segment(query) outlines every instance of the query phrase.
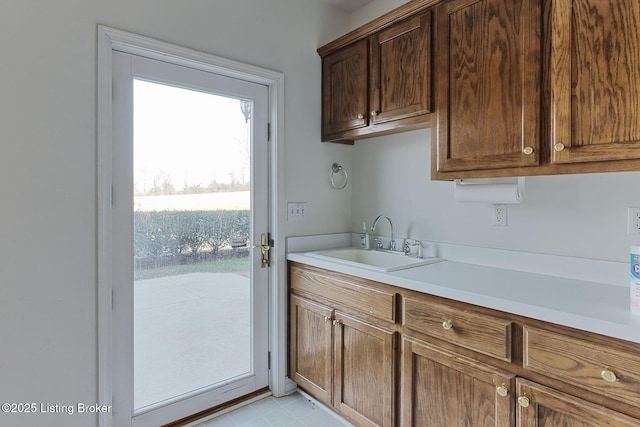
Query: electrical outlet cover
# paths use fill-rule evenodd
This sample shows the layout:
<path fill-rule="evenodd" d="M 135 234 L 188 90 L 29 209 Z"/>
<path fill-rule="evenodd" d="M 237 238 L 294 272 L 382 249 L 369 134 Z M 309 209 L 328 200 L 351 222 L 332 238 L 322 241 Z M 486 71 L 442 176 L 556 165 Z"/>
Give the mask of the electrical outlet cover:
<path fill-rule="evenodd" d="M 628 207 L 628 218 L 627 229 L 628 235 L 640 235 L 640 207 Z"/>
<path fill-rule="evenodd" d="M 492 225 L 494 226 L 507 227 L 507 205 L 493 205 L 492 218 Z"/>

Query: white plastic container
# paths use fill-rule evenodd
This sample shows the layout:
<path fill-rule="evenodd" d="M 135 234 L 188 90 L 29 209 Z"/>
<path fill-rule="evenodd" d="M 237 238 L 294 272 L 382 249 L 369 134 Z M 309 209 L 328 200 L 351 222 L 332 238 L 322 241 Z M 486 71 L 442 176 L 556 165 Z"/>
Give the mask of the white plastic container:
<path fill-rule="evenodd" d="M 369 237 L 366 226 L 366 222 L 363 222 L 361 231 L 360 236 L 360 247 L 363 249 L 369 249 Z"/>
<path fill-rule="evenodd" d="M 632 314 L 640 316 L 640 246 L 631 246 L 630 255 L 630 310 Z"/>

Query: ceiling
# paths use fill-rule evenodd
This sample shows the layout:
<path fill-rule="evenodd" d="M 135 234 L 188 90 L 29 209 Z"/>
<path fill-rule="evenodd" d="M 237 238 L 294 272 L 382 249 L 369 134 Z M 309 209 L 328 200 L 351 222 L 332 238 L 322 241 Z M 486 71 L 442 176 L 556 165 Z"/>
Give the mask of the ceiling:
<path fill-rule="evenodd" d="M 352 12 L 362 7 L 367 4 L 372 2 L 374 0 L 318 0 L 324 3 L 333 5 L 347 12 Z"/>

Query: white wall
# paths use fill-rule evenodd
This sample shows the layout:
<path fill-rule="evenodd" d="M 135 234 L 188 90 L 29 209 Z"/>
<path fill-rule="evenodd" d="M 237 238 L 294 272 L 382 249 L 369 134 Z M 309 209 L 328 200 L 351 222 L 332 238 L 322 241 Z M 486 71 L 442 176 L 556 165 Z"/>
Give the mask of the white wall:
<path fill-rule="evenodd" d="M 491 205 L 485 204 L 455 202 L 453 196 L 453 182 L 430 181 L 430 129 L 356 142 L 353 153 L 353 184 L 352 231 L 359 231 L 362 220 L 370 223 L 378 214 L 384 213 L 393 219 L 397 235 L 432 241 L 549 254 L 624 262 L 628 261 L 629 245 L 640 240 L 626 235 L 626 207 L 640 205 L 639 172 L 533 177 L 526 177 L 526 194 L 521 205 L 508 205 L 508 227 L 491 226 Z M 380 233 L 388 236 L 388 226 L 383 223 Z"/>
<path fill-rule="evenodd" d="M 0 326 L 0 383 L 0 402 L 28 402 L 57 404 L 95 403 L 97 398 L 96 125 L 96 25 L 103 24 L 285 73 L 286 199 L 309 202 L 310 220 L 290 226 L 288 235 L 348 231 L 350 218 L 349 190 L 338 192 L 330 189 L 327 182 L 330 163 L 340 159 L 350 168 L 350 148 L 320 143 L 320 60 L 314 49 L 348 30 L 348 15 L 314 1 L 286 0 L 218 0 L 181 2 L 172 0 L 71 0 L 45 1 L 3 0 L 0 16 L 0 95 Z M 91 415 L 8 415 L 0 412 L 0 425 L 23 426 L 95 426 L 96 418 Z"/>
<path fill-rule="evenodd" d="M 373 0 L 365 6 L 353 12 L 350 18 L 351 29 L 354 29 L 365 24 L 390 11 L 408 2 L 407 0 Z"/>

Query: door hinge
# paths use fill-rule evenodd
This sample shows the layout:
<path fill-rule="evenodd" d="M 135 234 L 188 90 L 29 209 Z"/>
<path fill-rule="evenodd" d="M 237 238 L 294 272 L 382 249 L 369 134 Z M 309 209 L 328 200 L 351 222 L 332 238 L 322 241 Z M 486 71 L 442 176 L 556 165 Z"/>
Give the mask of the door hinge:
<path fill-rule="evenodd" d="M 272 369 L 271 368 L 271 352 L 268 352 L 268 370 Z"/>
<path fill-rule="evenodd" d="M 267 141 L 270 142 L 271 140 L 271 123 L 268 123 L 267 126 Z"/>

